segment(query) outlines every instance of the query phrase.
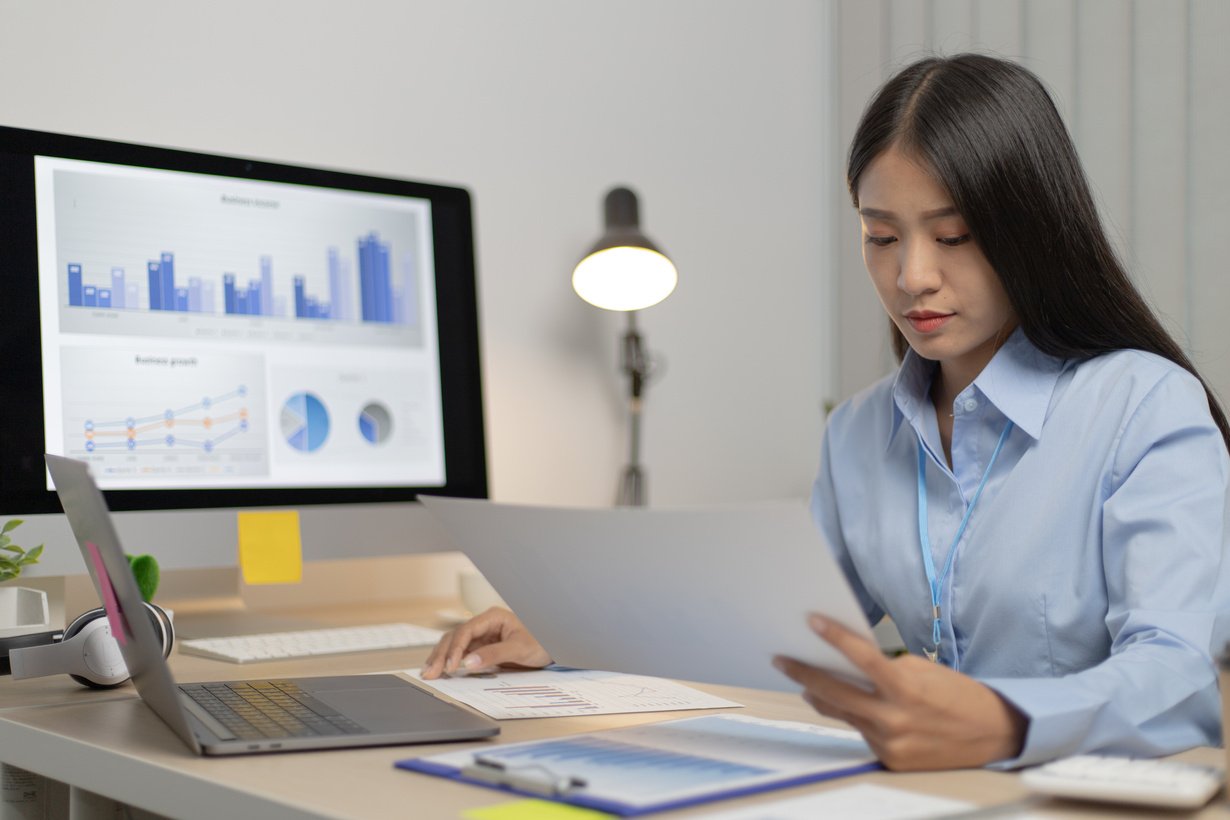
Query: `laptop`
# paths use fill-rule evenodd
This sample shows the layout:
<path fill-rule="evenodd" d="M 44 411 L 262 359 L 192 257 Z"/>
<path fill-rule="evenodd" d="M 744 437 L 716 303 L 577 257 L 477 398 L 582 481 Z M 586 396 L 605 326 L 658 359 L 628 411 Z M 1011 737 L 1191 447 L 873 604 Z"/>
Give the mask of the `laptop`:
<path fill-rule="evenodd" d="M 807 623 L 808 612 L 823 613 L 871 641 L 875 638 L 851 587 L 802 502 L 765 502 L 701 509 L 586 509 L 531 506 L 420 495 L 419 499 L 459 549 L 466 554 L 558 664 L 797 693 L 798 685 L 771 666 L 774 655 L 787 655 L 865 683 L 868 678 L 843 655 L 812 632 Z"/>
<path fill-rule="evenodd" d="M 162 653 L 161 642 L 148 617 L 104 499 L 84 462 L 47 454 L 46 461 L 65 512 L 140 697 L 195 754 L 225 755 L 454 741 L 489 737 L 500 733 L 497 723 L 439 699 L 396 675 L 357 675 L 177 684 Z"/>

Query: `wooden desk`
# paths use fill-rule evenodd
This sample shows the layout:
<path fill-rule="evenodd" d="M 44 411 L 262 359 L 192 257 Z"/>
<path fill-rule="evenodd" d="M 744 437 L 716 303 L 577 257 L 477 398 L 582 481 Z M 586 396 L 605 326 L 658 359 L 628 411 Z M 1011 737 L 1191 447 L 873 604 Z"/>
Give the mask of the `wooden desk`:
<path fill-rule="evenodd" d="M 190 754 L 176 736 L 138 699 L 131 685 L 104 692 L 87 691 L 64 676 L 33 681 L 0 683 L 0 758 L 3 762 L 67 783 L 74 788 L 74 817 L 103 816 L 97 795 L 174 818 L 457 818 L 465 810 L 520 798 L 486 789 L 394 769 L 394 760 L 493 743 L 522 741 L 644 723 L 695 714 L 686 712 L 503 721 L 501 735 L 493 741 L 203 759 Z M 669 813 L 669 817 L 686 817 L 865 782 L 991 806 L 1027 799 L 1015 774 L 976 770 L 912 774 L 878 772 Z M 171 665 L 178 680 L 183 681 L 386 671 L 421 666 L 426 648 L 241 666 L 175 654 Z M 304 624 L 339 625 L 405 620 L 437 626 L 433 612 L 454 602 L 425 600 L 401 606 L 356 606 L 284 613 Z M 798 696 L 699 684 L 700 688 L 745 704 L 745 713 L 768 718 L 822 721 Z M 1023 808 L 1045 817 L 1125 817 L 1133 813 L 1058 802 L 1030 800 Z M 185 613 L 175 615 L 181 629 L 197 635 L 210 616 Z M 1183 754 L 1184 758 L 1221 765 L 1222 750 L 1200 749 Z M 1230 812 L 1220 798 L 1193 817 L 1228 817 Z M 262 631 L 261 615 L 244 615 L 249 631 Z M 272 622 L 289 628 L 286 618 Z"/>

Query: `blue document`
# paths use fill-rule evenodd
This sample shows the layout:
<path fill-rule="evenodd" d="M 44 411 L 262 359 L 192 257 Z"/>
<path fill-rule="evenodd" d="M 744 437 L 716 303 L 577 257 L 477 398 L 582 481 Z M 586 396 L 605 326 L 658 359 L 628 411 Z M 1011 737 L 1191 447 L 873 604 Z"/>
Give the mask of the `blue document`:
<path fill-rule="evenodd" d="M 798 722 L 772 721 L 739 715 L 725 714 L 684 719 L 533 742 L 489 746 L 480 751 L 464 751 L 399 761 L 397 767 L 538 797 L 544 797 L 623 816 L 631 816 L 878 769 L 874 754 L 857 733 Z"/>

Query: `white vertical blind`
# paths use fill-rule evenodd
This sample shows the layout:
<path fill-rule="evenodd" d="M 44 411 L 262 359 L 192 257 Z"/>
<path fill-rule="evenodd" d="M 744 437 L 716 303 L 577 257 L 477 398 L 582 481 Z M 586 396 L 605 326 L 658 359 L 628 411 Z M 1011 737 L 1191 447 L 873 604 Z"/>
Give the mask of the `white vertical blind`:
<path fill-rule="evenodd" d="M 837 293 L 838 357 L 837 378 L 840 399 L 884 371 L 888 355 L 885 314 L 866 280 L 861 253 L 860 225 L 848 197 L 843 195 L 838 210 L 838 273 L 832 279 Z M 847 151 L 855 127 L 869 98 L 882 81 L 885 65 L 889 63 L 889 54 L 890 10 L 887 4 L 879 2 L 842 2 L 839 9 L 836 41 L 839 54 L 837 69 L 838 95 L 838 144 L 834 161 L 841 172 L 837 174 L 838 188 L 844 188 L 844 171 Z"/>
<path fill-rule="evenodd" d="M 1131 47 L 1134 54 L 1134 98 L 1131 129 L 1133 138 L 1130 166 L 1132 216 L 1130 223 L 1133 270 L 1143 291 L 1152 301 L 1168 330 L 1184 345 L 1190 344 L 1190 320 L 1186 296 L 1188 256 L 1186 233 L 1187 214 L 1188 124 L 1188 56 L 1186 52 L 1188 17 L 1186 3 L 1149 3 L 1136 4 Z"/>
<path fill-rule="evenodd" d="M 1139 286 L 1217 393 L 1230 400 L 1230 283 L 1225 275 L 1224 237 L 1230 232 L 1230 153 L 1225 149 L 1230 128 L 1230 2 L 1215 0 L 838 0 L 840 25 L 837 47 L 839 167 L 861 110 L 876 86 L 907 62 L 929 52 L 944 55 L 973 50 L 1018 59 L 1043 79 L 1072 132 L 1110 235 Z M 841 294 L 838 398 L 844 398 L 890 370 L 886 323 L 861 265 L 857 222 L 847 207 L 841 226 L 837 286 Z"/>
<path fill-rule="evenodd" d="M 1184 277 L 1192 354 L 1197 364 L 1223 400 L 1230 399 L 1230 292 L 1226 246 L 1230 230 L 1230 159 L 1226 150 L 1230 129 L 1230 48 L 1226 48 L 1230 27 L 1230 4 L 1220 0 L 1192 0 L 1188 5 L 1189 24 L 1187 30 L 1188 84 L 1185 90 L 1188 147 L 1185 165 L 1187 267 L 1170 273 Z M 1147 227 L 1139 241 L 1148 242 L 1153 231 Z"/>

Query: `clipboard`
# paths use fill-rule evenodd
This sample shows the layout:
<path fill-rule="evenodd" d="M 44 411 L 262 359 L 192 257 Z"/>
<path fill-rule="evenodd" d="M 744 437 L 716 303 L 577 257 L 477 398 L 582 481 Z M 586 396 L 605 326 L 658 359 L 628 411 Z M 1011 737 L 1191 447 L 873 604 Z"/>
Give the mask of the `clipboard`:
<path fill-rule="evenodd" d="M 481 752 L 465 751 L 397 761 L 398 768 L 532 797 L 548 799 L 621 816 L 635 816 L 881 769 L 870 749 L 856 732 L 791 721 L 775 721 L 724 713 L 529 742 L 486 746 Z"/>

